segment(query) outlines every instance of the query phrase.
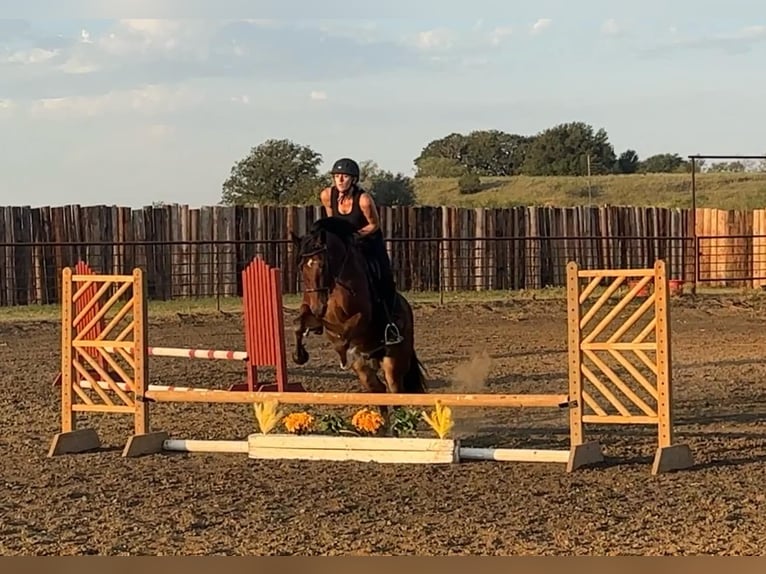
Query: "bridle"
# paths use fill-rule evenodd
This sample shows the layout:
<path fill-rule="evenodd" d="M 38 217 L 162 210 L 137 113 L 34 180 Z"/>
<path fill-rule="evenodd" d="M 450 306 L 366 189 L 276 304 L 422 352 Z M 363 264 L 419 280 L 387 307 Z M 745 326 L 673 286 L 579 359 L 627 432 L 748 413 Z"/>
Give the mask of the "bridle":
<path fill-rule="evenodd" d="M 355 295 L 354 289 L 347 283 L 340 279 L 346 267 L 349 258 L 350 248 L 347 248 L 346 252 L 338 273 L 329 281 L 330 285 L 322 285 L 311 288 L 304 288 L 304 293 L 319 293 L 317 292 L 329 293 L 332 289 L 333 284 L 337 285 L 347 290 L 352 296 Z M 302 260 L 309 259 L 321 253 L 327 253 L 327 245 L 322 246 L 310 252 L 300 254 Z M 322 279 L 323 283 L 330 271 L 329 266 L 325 268 Z"/>

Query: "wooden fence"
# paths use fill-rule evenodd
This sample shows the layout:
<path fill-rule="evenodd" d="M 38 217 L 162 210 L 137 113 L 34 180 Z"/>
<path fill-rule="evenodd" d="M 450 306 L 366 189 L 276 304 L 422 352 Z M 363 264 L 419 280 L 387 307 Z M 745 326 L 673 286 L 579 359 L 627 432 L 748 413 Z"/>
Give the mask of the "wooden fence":
<path fill-rule="evenodd" d="M 381 208 L 381 219 L 399 284 L 403 290 L 429 291 L 538 288 L 565 285 L 567 261 L 576 260 L 583 268 L 619 268 L 651 266 L 658 257 L 666 260 L 670 277 L 692 282 L 699 267 L 700 277 L 713 283 L 759 286 L 766 276 L 766 236 L 766 210 L 738 212 L 699 208 L 696 212 L 699 258 L 695 257 L 692 211 L 688 209 L 625 207 L 522 207 L 487 209 L 418 206 Z M 283 271 L 285 293 L 300 289 L 294 266 L 290 232 L 301 234 L 321 212 L 320 207 L 241 207 L 215 206 L 192 209 L 187 206 L 169 205 L 136 209 L 114 206 L 72 206 L 54 207 L 0 207 L 0 306 L 58 302 L 61 267 L 83 260 L 99 273 L 127 273 L 134 265 L 146 270 L 151 298 L 226 296 L 240 294 L 239 272 L 257 254 Z"/>

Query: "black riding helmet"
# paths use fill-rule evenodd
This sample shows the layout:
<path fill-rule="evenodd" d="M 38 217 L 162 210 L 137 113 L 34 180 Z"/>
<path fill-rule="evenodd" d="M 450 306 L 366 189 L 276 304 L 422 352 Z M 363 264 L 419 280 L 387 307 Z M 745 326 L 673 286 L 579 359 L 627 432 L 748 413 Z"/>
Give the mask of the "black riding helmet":
<path fill-rule="evenodd" d="M 341 158 L 334 163 L 330 174 L 345 174 L 357 179 L 360 177 L 360 169 L 358 164 L 353 160 L 349 158 Z"/>

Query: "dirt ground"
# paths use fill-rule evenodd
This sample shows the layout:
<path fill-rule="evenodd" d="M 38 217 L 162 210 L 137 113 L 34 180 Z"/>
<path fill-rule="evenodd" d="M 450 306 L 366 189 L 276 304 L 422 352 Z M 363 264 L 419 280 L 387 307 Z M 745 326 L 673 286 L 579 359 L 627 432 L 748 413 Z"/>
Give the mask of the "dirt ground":
<path fill-rule="evenodd" d="M 59 368 L 59 328 L 57 322 L 0 323 L 0 423 L 3 460 L 0 469 L 0 553 L 4 555 L 110 554 L 195 555 L 481 554 L 486 555 L 532 554 L 702 554 L 757 555 L 766 547 L 766 361 L 766 304 L 752 299 L 715 299 L 702 302 L 676 301 L 671 311 L 677 440 L 691 445 L 697 465 L 690 470 L 653 477 L 650 473 L 656 438 L 651 427 L 586 427 L 587 437 L 601 440 L 607 459 L 603 466 L 567 474 L 561 464 L 472 462 L 455 465 L 411 465 L 249 460 L 245 455 L 167 453 L 134 459 L 121 459 L 120 451 L 132 428 L 130 418 L 96 416 L 91 419 L 106 446 L 102 452 L 46 458 L 52 436 L 59 430 L 59 395 L 50 384 Z M 563 302 L 526 300 L 498 305 L 416 306 L 417 346 L 435 392 L 566 392 L 566 310 Z M 556 409 L 456 409 L 457 433 L 469 445 L 565 447 L 568 438 L 566 413 Z M 178 438 L 240 439 L 256 429 L 251 407 L 243 405 L 162 404 L 152 407 L 152 424 Z M 240 317 L 182 317 L 150 323 L 150 342 L 155 345 L 242 348 Z M 152 383 L 222 388 L 241 379 L 241 369 L 234 363 L 151 358 Z M 289 363 L 290 376 L 312 390 L 358 390 L 350 374 L 339 370 L 326 342 L 315 336 L 308 339 L 311 361 L 301 368 Z"/>

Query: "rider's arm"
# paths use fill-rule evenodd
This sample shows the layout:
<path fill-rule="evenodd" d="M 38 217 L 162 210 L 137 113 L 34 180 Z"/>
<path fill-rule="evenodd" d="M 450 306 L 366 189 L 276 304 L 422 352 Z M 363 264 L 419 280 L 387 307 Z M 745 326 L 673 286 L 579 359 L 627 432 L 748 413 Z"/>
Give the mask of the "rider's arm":
<path fill-rule="evenodd" d="M 369 223 L 358 231 L 362 236 L 366 236 L 374 232 L 379 229 L 379 217 L 375 203 L 369 193 L 365 192 L 360 195 L 359 200 L 359 205 L 368 222 Z"/>
<path fill-rule="evenodd" d="M 331 188 L 326 186 L 320 193 L 320 200 L 324 208 L 326 216 L 328 217 L 332 216 L 331 197 Z"/>

